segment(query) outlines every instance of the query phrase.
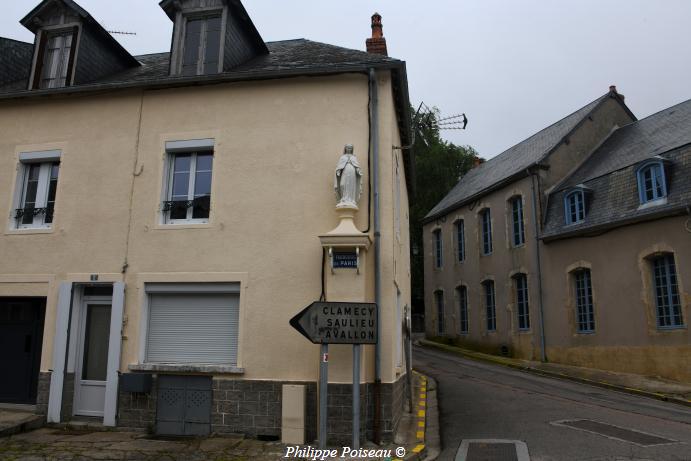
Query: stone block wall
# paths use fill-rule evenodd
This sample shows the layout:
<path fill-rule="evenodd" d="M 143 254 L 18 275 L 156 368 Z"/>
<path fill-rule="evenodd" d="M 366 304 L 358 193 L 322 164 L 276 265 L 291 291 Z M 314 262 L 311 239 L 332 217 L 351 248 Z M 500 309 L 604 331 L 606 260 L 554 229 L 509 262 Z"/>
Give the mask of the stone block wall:
<path fill-rule="evenodd" d="M 137 393 L 119 392 L 118 401 L 118 426 L 140 429 L 145 429 L 153 434 L 155 428 L 156 414 L 157 384 L 156 377 L 154 374 L 152 384 L 152 389 L 150 393 Z"/>
<path fill-rule="evenodd" d="M 63 385 L 61 409 L 61 421 L 63 422 L 70 421 L 73 417 L 73 408 L 75 387 L 75 373 L 66 373 L 64 378 Z"/>
<path fill-rule="evenodd" d="M 305 385 L 306 389 L 306 440 L 309 444 L 317 439 L 318 396 L 316 382 L 252 381 L 235 379 L 213 378 L 212 385 L 211 432 L 218 434 L 243 434 L 249 437 L 281 438 L 282 400 L 282 385 L 287 384 Z M 350 445 L 352 441 L 352 384 L 330 384 L 328 402 L 328 443 L 335 445 Z M 154 431 L 156 418 L 156 377 L 155 374 L 151 394 L 139 394 L 120 392 L 118 406 L 118 426 Z M 405 383 L 404 375 L 396 383 L 382 384 L 382 438 L 384 442 L 392 441 L 403 411 Z M 361 404 L 361 442 L 373 439 L 374 407 L 374 385 L 370 383 L 360 386 Z"/>
<path fill-rule="evenodd" d="M 51 372 L 40 372 L 38 378 L 37 395 L 36 410 L 37 414 L 47 416 L 47 412 L 49 397 L 51 376 Z"/>

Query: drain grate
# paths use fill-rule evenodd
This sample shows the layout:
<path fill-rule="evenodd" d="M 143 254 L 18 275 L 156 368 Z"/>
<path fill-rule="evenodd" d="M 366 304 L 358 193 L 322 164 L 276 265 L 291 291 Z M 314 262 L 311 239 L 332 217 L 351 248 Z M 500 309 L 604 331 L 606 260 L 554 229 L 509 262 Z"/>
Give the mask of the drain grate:
<path fill-rule="evenodd" d="M 553 425 L 563 426 L 593 433 L 602 436 L 646 447 L 650 446 L 676 443 L 678 441 L 642 432 L 592 420 L 582 419 L 576 420 L 566 420 L 554 422 Z"/>
<path fill-rule="evenodd" d="M 462 441 L 454 461 L 529 461 L 530 459 L 527 446 L 524 442 L 516 440 L 494 439 L 470 439 Z"/>
<path fill-rule="evenodd" d="M 469 443 L 466 461 L 518 461 L 515 444 L 513 443 L 476 443 Z"/>

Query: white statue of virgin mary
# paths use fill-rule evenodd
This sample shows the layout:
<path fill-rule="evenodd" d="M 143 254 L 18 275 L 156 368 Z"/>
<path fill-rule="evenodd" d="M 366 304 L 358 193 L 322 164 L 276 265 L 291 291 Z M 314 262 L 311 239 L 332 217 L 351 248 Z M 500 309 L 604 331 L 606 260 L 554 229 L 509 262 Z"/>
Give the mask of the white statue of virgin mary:
<path fill-rule="evenodd" d="M 358 209 L 358 204 L 362 191 L 362 171 L 356 157 L 353 152 L 353 145 L 349 144 L 345 146 L 343 155 L 339 159 L 335 172 L 334 188 L 336 193 L 337 201 L 337 208 L 349 208 Z"/>

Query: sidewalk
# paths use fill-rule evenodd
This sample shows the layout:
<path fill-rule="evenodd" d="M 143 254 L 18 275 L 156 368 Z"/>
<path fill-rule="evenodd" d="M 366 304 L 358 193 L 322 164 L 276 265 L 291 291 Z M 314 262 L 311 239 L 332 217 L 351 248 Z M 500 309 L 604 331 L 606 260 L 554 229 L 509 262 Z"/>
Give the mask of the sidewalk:
<path fill-rule="evenodd" d="M 75 424 L 47 427 L 20 434 L 15 434 L 0 438 L 0 460 L 25 461 L 81 460 L 124 461 L 221 461 L 276 460 L 284 459 L 287 446 L 277 442 L 266 442 L 237 436 L 188 439 L 155 437 L 141 432 L 97 429 L 92 426 L 80 426 Z M 414 372 L 414 398 L 415 412 L 404 412 L 394 443 L 383 446 L 376 446 L 369 441 L 362 448 L 368 450 L 391 450 L 391 460 L 422 461 L 434 453 L 436 449 L 429 450 L 425 443 L 426 430 L 435 430 L 438 438 L 438 423 L 436 419 L 436 402 L 434 381 Z M 2 411 L 7 422 L 13 421 L 20 424 L 23 418 L 36 416 L 25 413 Z M 401 458 L 395 449 L 405 448 L 405 456 Z M 361 457 L 356 461 L 364 461 L 369 458 Z M 431 421 L 428 415 L 433 415 Z"/>
<path fill-rule="evenodd" d="M 691 384 L 682 383 L 638 375 L 565 365 L 553 363 L 546 363 L 508 358 L 477 352 L 424 339 L 418 340 L 421 346 L 434 348 L 472 359 L 498 364 L 549 377 L 571 380 L 591 385 L 597 386 L 688 406 L 691 406 Z"/>

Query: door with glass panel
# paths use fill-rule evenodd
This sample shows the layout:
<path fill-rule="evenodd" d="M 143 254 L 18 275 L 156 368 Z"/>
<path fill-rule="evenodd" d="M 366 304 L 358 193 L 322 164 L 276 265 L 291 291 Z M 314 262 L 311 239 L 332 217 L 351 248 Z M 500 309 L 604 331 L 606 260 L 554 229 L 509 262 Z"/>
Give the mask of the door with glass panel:
<path fill-rule="evenodd" d="M 81 324 L 79 342 L 79 351 L 75 371 L 75 391 L 74 414 L 86 416 L 103 416 L 104 412 L 107 368 L 111 312 L 111 300 L 104 300 L 98 301 L 85 299 L 82 304 L 81 315 Z"/>

